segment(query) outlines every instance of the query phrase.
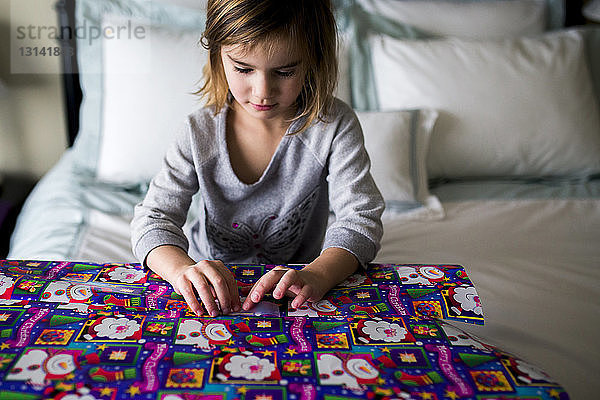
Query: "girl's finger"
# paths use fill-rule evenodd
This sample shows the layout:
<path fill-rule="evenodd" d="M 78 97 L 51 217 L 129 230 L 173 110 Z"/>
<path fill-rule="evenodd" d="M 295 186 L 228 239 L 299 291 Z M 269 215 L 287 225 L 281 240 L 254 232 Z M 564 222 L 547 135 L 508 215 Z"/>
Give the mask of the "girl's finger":
<path fill-rule="evenodd" d="M 292 284 L 288 289 L 285 295 L 288 297 L 294 297 L 299 294 L 303 287 L 297 284 Z"/>
<path fill-rule="evenodd" d="M 195 272 L 190 280 L 197 293 L 201 300 L 208 314 L 214 317 L 218 315 L 219 311 L 218 307 L 215 301 L 215 298 L 212 293 L 210 284 L 206 280 L 205 276 L 197 271 Z"/>
<path fill-rule="evenodd" d="M 296 309 L 302 306 L 310 296 L 312 291 L 311 287 L 309 285 L 305 285 L 295 298 L 292 300 L 291 304 L 292 308 L 296 308 Z"/>
<path fill-rule="evenodd" d="M 275 299 L 280 299 L 285 296 L 286 292 L 293 286 L 297 284 L 299 278 L 298 271 L 292 269 L 288 269 L 284 274 L 279 281 L 273 291 L 273 295 Z"/>
<path fill-rule="evenodd" d="M 214 290 L 218 299 L 221 310 L 224 314 L 228 314 L 231 309 L 231 293 L 229 285 L 231 284 L 223 275 L 225 272 L 223 270 L 211 266 L 211 268 L 207 268 L 203 270 L 204 275 Z"/>
<path fill-rule="evenodd" d="M 193 312 L 197 314 L 197 315 L 201 315 L 202 311 L 202 308 L 195 295 L 192 285 L 190 281 L 184 278 L 179 285 L 180 289 L 180 293 L 184 298 L 184 299 Z"/>
<path fill-rule="evenodd" d="M 260 302 L 264 295 L 266 293 L 272 289 L 279 280 L 280 275 L 283 271 L 274 269 L 260 278 L 251 289 L 242 307 L 244 310 L 248 310 L 253 307 L 253 305 Z"/>
<path fill-rule="evenodd" d="M 231 303 L 231 311 L 239 311 L 241 307 L 240 297 L 237 282 L 233 274 L 222 262 L 218 261 L 218 267 L 223 271 L 223 275 L 227 281 L 227 285 L 229 292 L 229 296 Z"/>

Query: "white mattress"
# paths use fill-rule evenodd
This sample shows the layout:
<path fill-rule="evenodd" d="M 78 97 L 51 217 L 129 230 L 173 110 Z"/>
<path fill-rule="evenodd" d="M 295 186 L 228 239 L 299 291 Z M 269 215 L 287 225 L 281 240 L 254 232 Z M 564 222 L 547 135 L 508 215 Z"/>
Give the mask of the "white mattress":
<path fill-rule="evenodd" d="M 383 243 L 376 261 L 386 263 L 456 263 L 464 265 L 477 289 L 484 307 L 486 326 L 471 326 L 460 324 L 463 328 L 496 344 L 502 349 L 516 354 L 544 370 L 564 386 L 573 400 L 600 399 L 600 200 L 547 199 L 541 200 L 468 201 L 445 203 L 446 219 L 435 222 L 411 222 L 386 220 Z"/>

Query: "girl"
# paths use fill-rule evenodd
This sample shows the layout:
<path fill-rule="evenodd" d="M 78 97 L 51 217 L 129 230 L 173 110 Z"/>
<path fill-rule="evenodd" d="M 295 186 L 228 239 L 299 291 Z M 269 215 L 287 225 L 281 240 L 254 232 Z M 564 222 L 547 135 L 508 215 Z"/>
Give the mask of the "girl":
<path fill-rule="evenodd" d="M 132 245 L 135 256 L 171 284 L 197 315 L 203 311 L 194 290 L 210 315 L 250 309 L 269 291 L 277 300 L 287 295 L 293 298 L 291 306 L 297 308 L 307 301 L 318 301 L 332 288 L 375 257 L 382 234 L 381 215 L 385 204 L 369 172 L 370 163 L 364 147 L 361 129 L 353 110 L 332 95 L 337 80 L 336 29 L 330 1 L 318 0 L 208 0 L 207 21 L 201 44 L 209 50 L 209 59 L 204 71 L 204 86 L 198 91 L 207 101 L 207 106 L 191 114 L 166 154 L 162 169 L 153 180 L 144 201 L 136 206 L 132 227 Z M 223 263 L 283 264 L 308 263 L 301 271 L 278 266 L 260 278 L 250 291 L 242 306 L 235 279 Z M 192 197 L 198 190 L 200 196 L 199 217 L 184 234 L 183 228 Z M 335 220 L 328 228 L 329 209 L 335 213 Z"/>

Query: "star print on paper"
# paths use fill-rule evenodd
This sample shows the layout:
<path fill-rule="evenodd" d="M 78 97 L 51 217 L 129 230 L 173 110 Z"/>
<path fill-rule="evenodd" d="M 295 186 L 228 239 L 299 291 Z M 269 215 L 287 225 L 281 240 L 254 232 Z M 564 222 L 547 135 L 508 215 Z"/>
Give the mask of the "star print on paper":
<path fill-rule="evenodd" d="M 257 327 L 260 328 L 270 328 L 271 326 L 271 321 L 258 321 L 257 323 Z"/>
<path fill-rule="evenodd" d="M 410 363 L 417 362 L 417 360 L 414 354 L 410 353 L 401 353 L 400 356 L 401 361 L 404 362 Z"/>

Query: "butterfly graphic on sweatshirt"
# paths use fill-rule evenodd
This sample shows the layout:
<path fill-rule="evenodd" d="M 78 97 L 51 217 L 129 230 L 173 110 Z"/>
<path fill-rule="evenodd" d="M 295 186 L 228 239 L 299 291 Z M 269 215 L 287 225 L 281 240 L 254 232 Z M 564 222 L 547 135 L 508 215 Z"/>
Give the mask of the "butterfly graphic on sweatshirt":
<path fill-rule="evenodd" d="M 207 216 L 206 221 L 206 231 L 210 246 L 212 255 L 216 259 L 240 259 L 252 254 L 256 263 L 275 263 L 290 260 L 297 251 L 317 199 L 318 193 L 316 189 L 283 217 L 274 214 L 264 217 L 258 228 L 254 229 L 250 226 L 242 222 L 234 222 L 228 227 L 219 224 Z"/>

